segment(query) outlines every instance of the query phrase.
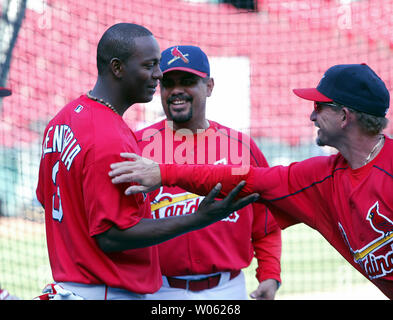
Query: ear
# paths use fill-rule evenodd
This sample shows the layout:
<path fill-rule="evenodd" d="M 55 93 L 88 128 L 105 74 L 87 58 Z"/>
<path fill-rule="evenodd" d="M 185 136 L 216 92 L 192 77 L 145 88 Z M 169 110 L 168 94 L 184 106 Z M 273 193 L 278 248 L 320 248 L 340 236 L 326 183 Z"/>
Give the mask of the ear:
<path fill-rule="evenodd" d="M 213 78 L 209 78 L 207 84 L 207 96 L 210 97 L 212 93 L 214 86 L 214 80 Z"/>
<path fill-rule="evenodd" d="M 118 78 L 121 78 L 123 73 L 123 65 L 122 61 L 118 58 L 112 58 L 110 62 L 110 68 L 114 76 Z"/>
<path fill-rule="evenodd" d="M 341 126 L 343 128 L 349 125 L 352 120 L 352 115 L 348 108 L 344 107 L 341 110 L 340 114 Z"/>

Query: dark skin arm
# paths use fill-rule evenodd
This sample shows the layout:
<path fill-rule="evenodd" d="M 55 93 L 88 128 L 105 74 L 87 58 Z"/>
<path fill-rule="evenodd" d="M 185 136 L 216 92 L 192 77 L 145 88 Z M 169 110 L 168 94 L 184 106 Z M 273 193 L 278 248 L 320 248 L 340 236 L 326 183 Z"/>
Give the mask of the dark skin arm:
<path fill-rule="evenodd" d="M 171 217 L 154 220 L 155 219 L 141 219 L 139 223 L 132 227 L 127 229 L 121 230 L 115 227 L 111 228 L 105 232 L 96 236 L 96 239 L 101 249 L 106 252 L 113 252 L 146 247 L 154 245 L 165 241 L 190 231 L 200 229 L 225 218 L 231 213 L 255 201 L 259 198 L 259 194 L 253 194 L 246 197 L 235 200 L 236 196 L 245 184 L 243 180 L 221 201 L 214 200 L 221 190 L 221 184 L 216 185 L 201 203 L 198 209 L 195 213 L 181 216 Z"/>

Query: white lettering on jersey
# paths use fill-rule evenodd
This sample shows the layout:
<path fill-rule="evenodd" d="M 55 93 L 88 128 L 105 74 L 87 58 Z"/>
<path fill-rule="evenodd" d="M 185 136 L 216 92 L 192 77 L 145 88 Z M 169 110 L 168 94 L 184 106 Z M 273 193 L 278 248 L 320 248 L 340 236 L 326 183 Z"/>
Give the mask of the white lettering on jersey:
<path fill-rule="evenodd" d="M 344 228 L 339 221 L 338 225 L 339 229 L 344 240 L 354 258 L 354 261 L 359 264 L 366 273 L 370 279 L 374 279 L 383 277 L 388 274 L 393 272 L 393 222 L 379 211 L 379 202 L 377 201 L 368 211 L 365 220 L 369 222 L 371 229 L 377 233 L 381 234 L 380 236 L 375 238 L 360 249 L 353 249 L 350 243 Z"/>
<path fill-rule="evenodd" d="M 44 140 L 43 147 L 43 159 L 46 154 L 59 152 L 60 154 L 61 160 L 67 169 L 70 170 L 73 161 L 77 155 L 81 150 L 81 146 L 77 143 L 77 139 L 74 138 L 74 134 L 71 129 L 68 125 L 58 125 L 48 128 L 47 133 Z"/>
<path fill-rule="evenodd" d="M 200 204 L 205 197 L 194 194 L 187 192 L 176 194 L 166 193 L 162 193 L 163 188 L 161 186 L 160 192 L 151 203 L 151 207 L 152 217 L 155 219 L 163 218 L 173 216 L 177 216 L 189 214 L 196 212 Z M 237 222 L 239 215 L 237 212 L 233 212 L 227 217 L 221 220 L 228 222 Z"/>
<path fill-rule="evenodd" d="M 156 219 L 173 216 L 178 216 L 182 215 L 189 214 L 196 212 L 200 204 L 205 197 L 194 194 L 187 192 L 176 194 L 166 193 L 162 193 L 163 189 L 161 186 L 160 192 L 151 203 L 151 207 L 152 217 Z M 225 218 L 220 221 L 231 222 L 236 223 L 240 215 L 235 211 Z M 216 165 L 221 164 L 228 164 L 227 158 L 223 158 L 213 163 Z"/>

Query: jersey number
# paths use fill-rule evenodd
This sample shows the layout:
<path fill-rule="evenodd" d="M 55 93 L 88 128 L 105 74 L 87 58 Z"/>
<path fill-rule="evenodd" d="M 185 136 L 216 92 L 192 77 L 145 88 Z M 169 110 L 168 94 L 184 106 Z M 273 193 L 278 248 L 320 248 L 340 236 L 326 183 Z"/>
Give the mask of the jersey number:
<path fill-rule="evenodd" d="M 60 188 L 59 187 L 56 183 L 58 170 L 59 170 L 59 161 L 57 161 L 54 165 L 52 171 L 52 180 L 56 188 L 56 192 L 53 194 L 52 199 L 52 216 L 54 220 L 59 220 L 57 221 L 61 222 L 63 217 L 63 212 L 61 204 L 60 192 Z"/>

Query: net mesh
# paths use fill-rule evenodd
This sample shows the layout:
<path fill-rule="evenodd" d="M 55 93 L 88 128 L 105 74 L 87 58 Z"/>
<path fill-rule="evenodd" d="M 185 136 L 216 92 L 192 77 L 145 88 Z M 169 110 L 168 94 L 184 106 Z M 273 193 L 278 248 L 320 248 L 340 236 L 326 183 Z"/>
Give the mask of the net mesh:
<path fill-rule="evenodd" d="M 293 88 L 315 86 L 326 69 L 335 64 L 366 62 L 381 76 L 390 91 L 393 84 L 393 19 L 393 1 L 287 0 L 231 1 L 135 0 L 131 1 L 21 0 L 3 0 L 1 4 L 1 42 L 0 61 L 2 68 L 3 84 L 12 88 L 13 94 L 1 100 L 0 149 L 0 285 L 21 298 L 29 299 L 39 294 L 44 285 L 52 280 L 47 256 L 42 211 L 35 197 L 35 191 L 43 130 L 49 119 L 64 105 L 92 88 L 96 79 L 96 49 L 99 38 L 108 27 L 119 22 L 131 22 L 144 25 L 154 33 L 162 49 L 177 44 L 189 44 L 201 46 L 213 62 L 228 58 L 231 63 L 223 64 L 217 72 L 225 84 L 221 94 L 226 104 L 223 110 L 233 107 L 236 113 L 230 121 L 235 122 L 237 115 L 246 114 L 245 121 L 238 125 L 255 139 L 271 165 L 284 164 L 322 154 L 328 154 L 332 151 L 314 146 L 315 133 L 309 116 L 312 106 L 291 93 Z M 317 296 L 339 298 L 338 292 L 350 292 L 358 287 L 367 288 L 365 298 L 380 297 L 362 276 L 358 275 L 318 234 L 305 226 L 296 226 L 283 232 L 282 285 L 277 298 L 299 297 L 312 298 Z M 156 96 L 151 104 L 134 106 L 125 113 L 126 122 L 134 129 L 155 121 L 163 115 Z M 250 291 L 255 286 L 254 269 L 252 265 L 246 272 Z M 246 90 L 241 89 L 242 100 L 234 100 L 241 85 L 238 81 L 246 76 Z M 219 123 L 226 111 L 213 115 Z M 391 135 L 393 127 L 389 125 L 385 132 Z"/>

